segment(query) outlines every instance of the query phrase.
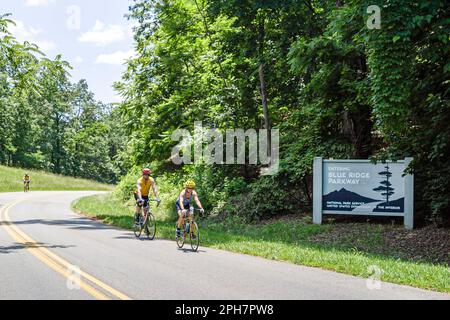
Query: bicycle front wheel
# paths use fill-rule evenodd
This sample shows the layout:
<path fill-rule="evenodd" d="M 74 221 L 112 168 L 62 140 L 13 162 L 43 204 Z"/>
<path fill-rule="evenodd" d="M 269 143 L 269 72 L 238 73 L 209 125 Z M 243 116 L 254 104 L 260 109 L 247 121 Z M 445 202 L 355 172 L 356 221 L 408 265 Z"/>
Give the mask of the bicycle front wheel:
<path fill-rule="evenodd" d="M 184 230 L 181 230 L 181 235 L 176 237 L 176 241 L 177 245 L 180 249 L 183 248 L 185 241 Z M 176 226 L 177 228 L 177 225 Z"/>
<path fill-rule="evenodd" d="M 200 238 L 198 226 L 196 222 L 192 222 L 190 230 L 190 241 L 192 250 L 195 252 L 198 250 L 199 244 L 199 240 Z"/>
<path fill-rule="evenodd" d="M 146 225 L 145 228 L 145 232 L 149 240 L 154 240 L 156 233 L 156 220 L 152 213 L 149 212 Z"/>
<path fill-rule="evenodd" d="M 139 238 L 141 236 L 142 230 L 141 224 L 139 221 L 139 223 L 135 220 L 134 219 L 133 231 L 136 238 Z"/>

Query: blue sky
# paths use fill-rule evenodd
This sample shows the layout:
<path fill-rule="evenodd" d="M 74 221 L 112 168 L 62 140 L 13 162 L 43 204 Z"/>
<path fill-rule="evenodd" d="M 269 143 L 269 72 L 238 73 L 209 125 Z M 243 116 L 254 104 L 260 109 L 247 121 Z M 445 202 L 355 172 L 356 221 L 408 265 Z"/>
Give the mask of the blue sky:
<path fill-rule="evenodd" d="M 116 81 L 120 80 L 125 67 L 122 63 L 134 54 L 134 50 L 132 34 L 132 23 L 123 16 L 128 12 L 128 8 L 134 0 L 0 0 L 0 14 L 11 13 L 10 19 L 14 20 L 17 25 L 10 30 L 21 41 L 29 41 L 37 44 L 49 58 L 53 58 L 58 54 L 62 54 L 64 59 L 72 65 L 73 69 L 71 73 L 73 82 L 84 78 L 88 82 L 90 89 L 95 95 L 96 99 L 106 103 L 119 102 L 120 98 L 111 86 Z"/>

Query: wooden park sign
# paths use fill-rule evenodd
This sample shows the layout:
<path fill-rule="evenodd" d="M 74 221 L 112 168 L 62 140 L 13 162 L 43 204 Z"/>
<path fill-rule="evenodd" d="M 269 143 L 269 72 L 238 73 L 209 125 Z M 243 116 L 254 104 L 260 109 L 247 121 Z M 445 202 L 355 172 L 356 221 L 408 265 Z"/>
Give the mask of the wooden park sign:
<path fill-rule="evenodd" d="M 323 214 L 344 215 L 389 216 L 404 217 L 404 224 L 407 229 L 413 229 L 414 225 L 414 177 L 410 175 L 404 175 L 405 170 L 411 162 L 412 158 L 394 162 L 390 161 L 375 164 L 368 160 L 325 160 L 321 158 L 315 158 L 314 164 L 313 215 L 313 222 L 321 225 Z"/>

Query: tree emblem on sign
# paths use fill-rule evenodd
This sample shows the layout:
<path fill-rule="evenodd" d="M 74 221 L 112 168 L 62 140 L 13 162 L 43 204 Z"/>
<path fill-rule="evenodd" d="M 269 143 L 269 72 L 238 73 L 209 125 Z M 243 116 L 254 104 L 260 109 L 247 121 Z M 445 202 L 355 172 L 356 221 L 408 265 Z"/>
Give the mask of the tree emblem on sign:
<path fill-rule="evenodd" d="M 394 188 L 392 188 L 392 184 L 390 181 L 391 176 L 392 178 L 392 173 L 388 170 L 391 168 L 387 164 L 385 168 L 386 170 L 379 173 L 379 175 L 384 177 L 384 180 L 380 182 L 381 185 L 374 189 L 372 190 L 377 192 L 381 192 L 381 195 L 386 197 L 386 204 L 390 203 L 389 202 L 390 197 L 394 194 Z"/>

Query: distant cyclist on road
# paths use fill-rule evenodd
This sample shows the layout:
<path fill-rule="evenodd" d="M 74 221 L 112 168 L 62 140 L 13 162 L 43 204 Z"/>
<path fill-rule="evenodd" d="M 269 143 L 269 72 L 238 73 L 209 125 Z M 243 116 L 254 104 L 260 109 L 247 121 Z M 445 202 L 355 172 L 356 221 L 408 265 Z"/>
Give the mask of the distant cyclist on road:
<path fill-rule="evenodd" d="M 24 178 L 23 176 L 24 190 L 26 193 L 29 189 L 29 187 L 31 180 L 31 178 L 28 173 L 25 173 Z"/>
<path fill-rule="evenodd" d="M 180 194 L 176 202 L 177 209 L 179 218 L 177 223 L 176 234 L 177 238 L 181 236 L 181 229 L 183 220 L 185 219 L 189 209 L 190 209 L 193 198 L 200 209 L 201 214 L 203 215 L 204 211 L 203 207 L 199 199 L 197 192 L 194 190 L 196 186 L 195 181 L 190 180 L 185 183 L 185 188 Z M 193 219 L 193 212 L 189 211 L 189 217 Z"/>
<path fill-rule="evenodd" d="M 146 219 L 148 214 L 149 208 L 149 198 L 150 188 L 151 188 L 155 197 L 157 202 L 160 202 L 160 199 L 159 199 L 155 181 L 150 175 L 152 172 L 150 169 L 146 168 L 142 170 L 142 177 L 138 179 L 137 184 L 137 188 L 135 194 L 136 204 L 136 213 L 135 218 L 136 222 L 139 222 L 142 207 L 144 207 L 144 213 Z"/>

